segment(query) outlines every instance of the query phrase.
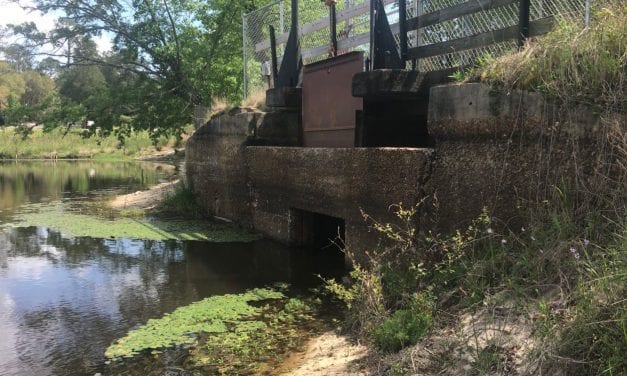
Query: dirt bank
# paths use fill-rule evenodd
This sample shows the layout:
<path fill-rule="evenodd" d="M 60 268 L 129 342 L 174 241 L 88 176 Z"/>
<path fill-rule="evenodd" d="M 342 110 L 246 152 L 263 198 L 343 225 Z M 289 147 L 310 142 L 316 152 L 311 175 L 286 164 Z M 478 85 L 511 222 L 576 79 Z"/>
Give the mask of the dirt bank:
<path fill-rule="evenodd" d="M 121 195 L 115 197 L 109 201 L 109 206 L 114 209 L 134 209 L 149 210 L 155 208 L 158 203 L 169 193 L 173 192 L 180 179 L 174 180 L 156 185 L 147 190 L 134 192 L 129 194 Z"/>
<path fill-rule="evenodd" d="M 333 375 L 337 376 L 360 375 L 367 375 L 368 373 L 362 369 L 361 360 L 365 359 L 369 354 L 368 349 L 363 345 L 351 343 L 346 337 L 336 334 L 332 330 L 315 337 L 308 341 L 303 350 L 292 354 L 286 360 L 274 373 L 279 375 L 304 376 L 320 376 Z"/>

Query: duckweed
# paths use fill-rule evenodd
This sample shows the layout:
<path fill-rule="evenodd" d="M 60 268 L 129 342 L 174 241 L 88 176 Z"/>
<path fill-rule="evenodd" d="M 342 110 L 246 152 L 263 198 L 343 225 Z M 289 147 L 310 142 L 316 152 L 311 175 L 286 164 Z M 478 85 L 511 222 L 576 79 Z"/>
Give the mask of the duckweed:
<path fill-rule="evenodd" d="M 26 227 L 39 226 L 51 228 L 62 232 L 70 236 L 80 237 L 85 236 L 97 238 L 123 238 L 153 240 L 195 240 L 217 242 L 248 242 L 260 239 L 259 235 L 227 225 L 203 220 L 170 220 L 143 218 L 121 218 L 109 219 L 68 211 L 60 205 L 37 205 L 34 209 L 17 215 L 10 227 Z"/>
<path fill-rule="evenodd" d="M 132 331 L 111 345 L 105 352 L 105 356 L 112 361 L 129 358 L 148 350 L 160 351 L 177 346 L 190 346 L 185 368 L 199 369 L 209 373 L 236 374 L 248 374 L 260 368 L 262 364 L 276 357 L 278 353 L 292 348 L 302 340 L 302 333 L 296 329 L 312 319 L 312 305 L 295 298 L 288 298 L 281 292 L 274 289 L 263 288 L 250 290 L 244 293 L 215 296 L 181 307 L 159 319 L 149 320 L 144 326 Z"/>
<path fill-rule="evenodd" d="M 111 359 L 127 357 L 131 357 L 144 350 L 152 349 L 157 350 L 180 345 L 190 344 L 196 341 L 196 335 L 200 333 L 208 333 L 215 334 L 226 333 L 233 330 L 228 328 L 229 325 L 245 318 L 250 318 L 262 310 L 248 303 L 272 299 L 282 299 L 286 297 L 283 293 L 269 289 L 254 289 L 241 294 L 231 294 L 210 297 L 183 307 L 181 307 L 159 319 L 152 319 L 140 328 L 133 330 L 110 346 L 105 352 L 105 356 Z M 262 328 L 259 324 L 248 324 L 239 327 L 239 331 L 243 331 Z"/>

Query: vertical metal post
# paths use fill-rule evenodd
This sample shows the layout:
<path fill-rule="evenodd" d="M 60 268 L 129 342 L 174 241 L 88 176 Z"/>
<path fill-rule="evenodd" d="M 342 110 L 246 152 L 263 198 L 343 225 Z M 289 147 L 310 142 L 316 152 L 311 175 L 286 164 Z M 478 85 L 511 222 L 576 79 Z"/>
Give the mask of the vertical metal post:
<path fill-rule="evenodd" d="M 242 15 L 242 33 L 243 39 L 242 37 L 243 44 L 242 42 L 243 52 L 243 99 L 246 99 L 248 94 L 247 70 L 247 56 L 246 52 L 247 48 L 247 42 L 246 44 L 247 35 L 246 37 L 247 29 L 246 27 L 247 23 L 247 15 Z"/>
<path fill-rule="evenodd" d="M 585 0 L 585 17 L 584 19 L 585 23 L 585 27 L 588 27 L 590 22 L 590 1 L 592 0 Z"/>
<path fill-rule="evenodd" d="M 297 39 L 299 38 L 298 31 L 299 31 L 299 27 L 298 14 L 299 14 L 298 7 L 298 1 L 296 1 L 292 0 L 291 13 L 291 29 L 297 32 L 296 37 L 297 35 Z"/>
<path fill-rule="evenodd" d="M 329 8 L 330 15 L 329 20 L 330 18 L 330 34 L 331 40 L 332 56 L 334 57 L 338 55 L 338 51 L 337 28 L 336 7 L 334 3 L 332 3 Z"/>
<path fill-rule="evenodd" d="M 291 24 L 290 31 L 287 42 L 284 49 L 283 56 L 277 79 L 275 81 L 275 88 L 292 87 L 296 87 L 299 81 L 300 60 L 301 58 L 299 44 L 298 0 L 291 0 Z"/>
<path fill-rule="evenodd" d="M 529 36 L 529 29 L 530 7 L 530 0 L 519 0 L 519 27 L 518 46 L 519 48 L 523 46 L 525 41 Z"/>
<path fill-rule="evenodd" d="M 407 14 L 406 5 L 406 0 L 399 0 L 399 33 L 400 55 L 403 65 L 407 58 L 408 43 L 407 40 L 407 31 L 406 18 Z"/>
<path fill-rule="evenodd" d="M 414 42 L 413 47 L 417 47 L 421 45 L 421 36 L 419 31 L 420 29 L 420 25 L 419 24 L 413 32 Z M 419 0 L 412 0 L 412 6 L 414 11 L 413 13 L 415 17 L 421 15 L 421 2 L 419 5 Z M 418 66 L 418 61 L 414 56 L 411 60 L 411 65 L 412 71 L 417 70 Z"/>
<path fill-rule="evenodd" d="M 276 46 L 276 42 L 275 31 L 274 27 L 271 24 L 269 27 L 270 34 L 271 56 L 271 66 L 273 82 L 273 86 L 271 87 L 275 87 L 275 83 L 274 82 L 278 76 L 278 66 Z"/>
<path fill-rule="evenodd" d="M 374 53 L 374 35 L 375 29 L 374 31 L 375 25 L 374 26 L 375 14 L 375 0 L 370 0 L 370 32 L 369 55 L 369 65 L 366 70 L 368 71 L 372 70 L 372 65 Z"/>
<path fill-rule="evenodd" d="M 284 15 L 284 0 L 281 0 L 279 10 L 280 21 L 279 19 L 280 25 L 280 29 L 281 33 L 283 33 L 285 32 Z"/>

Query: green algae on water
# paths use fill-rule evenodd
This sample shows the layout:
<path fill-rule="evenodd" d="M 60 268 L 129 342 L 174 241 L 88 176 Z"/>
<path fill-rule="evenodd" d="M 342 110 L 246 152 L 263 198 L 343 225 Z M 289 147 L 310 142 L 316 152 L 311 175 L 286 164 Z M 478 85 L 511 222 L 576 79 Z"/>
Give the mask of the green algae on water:
<path fill-rule="evenodd" d="M 237 374 L 249 374 L 265 362 L 274 358 L 283 351 L 292 348 L 302 337 L 297 330 L 298 326 L 313 319 L 311 305 L 295 298 L 289 298 L 283 293 L 274 289 L 265 288 L 250 290 L 241 294 L 232 294 L 210 297 L 175 310 L 159 319 L 149 320 L 144 326 L 132 331 L 114 343 L 106 350 L 105 355 L 111 362 L 134 356 L 148 350 L 159 351 L 178 346 L 189 346 L 190 350 L 185 367 L 210 372 L 219 369 L 220 373 Z"/>
<path fill-rule="evenodd" d="M 260 239 L 259 235 L 224 224 L 201 220 L 168 220 L 144 218 L 125 218 L 108 219 L 72 212 L 65 211 L 61 205 L 33 205 L 32 211 L 19 214 L 9 226 L 18 227 L 42 226 L 58 230 L 70 236 L 78 237 L 109 238 L 123 238 L 153 240 L 193 240 L 217 242 L 248 242 Z"/>
<path fill-rule="evenodd" d="M 195 341 L 194 335 L 200 333 L 211 333 L 216 334 L 228 332 L 227 324 L 258 313 L 261 310 L 248 303 L 271 299 L 281 299 L 286 297 L 280 292 L 269 289 L 254 289 L 241 294 L 232 294 L 210 297 L 183 307 L 181 307 L 159 319 L 151 319 L 143 326 L 135 330 L 130 331 L 124 338 L 118 340 L 106 350 L 105 356 L 112 359 L 124 357 L 131 357 L 144 350 L 151 349 L 155 350 L 180 345 L 189 344 Z"/>

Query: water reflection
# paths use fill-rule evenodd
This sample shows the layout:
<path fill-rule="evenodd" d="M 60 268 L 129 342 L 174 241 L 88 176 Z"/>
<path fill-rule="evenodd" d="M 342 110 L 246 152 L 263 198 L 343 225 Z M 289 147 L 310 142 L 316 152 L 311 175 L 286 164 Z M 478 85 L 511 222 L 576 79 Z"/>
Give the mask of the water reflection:
<path fill-rule="evenodd" d="M 260 241 L 248 244 L 134 240 L 81 237 L 74 238 L 44 227 L 14 228 L 1 229 L 10 220 L 13 213 L 40 202 L 81 202 L 119 191 L 132 191 L 154 184 L 174 170 L 149 164 L 131 163 L 58 162 L 0 163 L 0 375 L 92 375 L 102 369 L 104 349 L 115 339 L 123 336 L 130 329 L 182 306 L 212 295 L 241 292 L 247 289 L 278 281 L 307 285 L 317 280 L 311 268 L 316 263 L 303 252 L 295 252 L 269 241 Z"/>
<path fill-rule="evenodd" d="M 12 376 L 26 373 L 39 374 L 85 374 L 102 361 L 102 355 L 110 342 L 135 326 L 176 308 L 211 295 L 238 292 L 274 281 L 306 282 L 314 277 L 304 269 L 308 263 L 292 259 L 288 250 L 268 242 L 260 242 L 249 244 L 215 244 L 199 242 L 168 242 L 79 238 L 66 237 L 55 231 L 33 227 L 13 229 L 0 233 L 0 332 L 5 334 L 0 342 L 0 368 Z"/>
<path fill-rule="evenodd" d="M 0 210 L 10 209 L 26 203 L 39 202 L 99 193 L 102 189 L 113 190 L 117 189 L 132 190 L 138 190 L 155 184 L 161 179 L 174 172 L 174 166 L 163 164 L 148 164 L 129 162 L 102 163 L 86 161 L 8 162 L 0 161 Z"/>

